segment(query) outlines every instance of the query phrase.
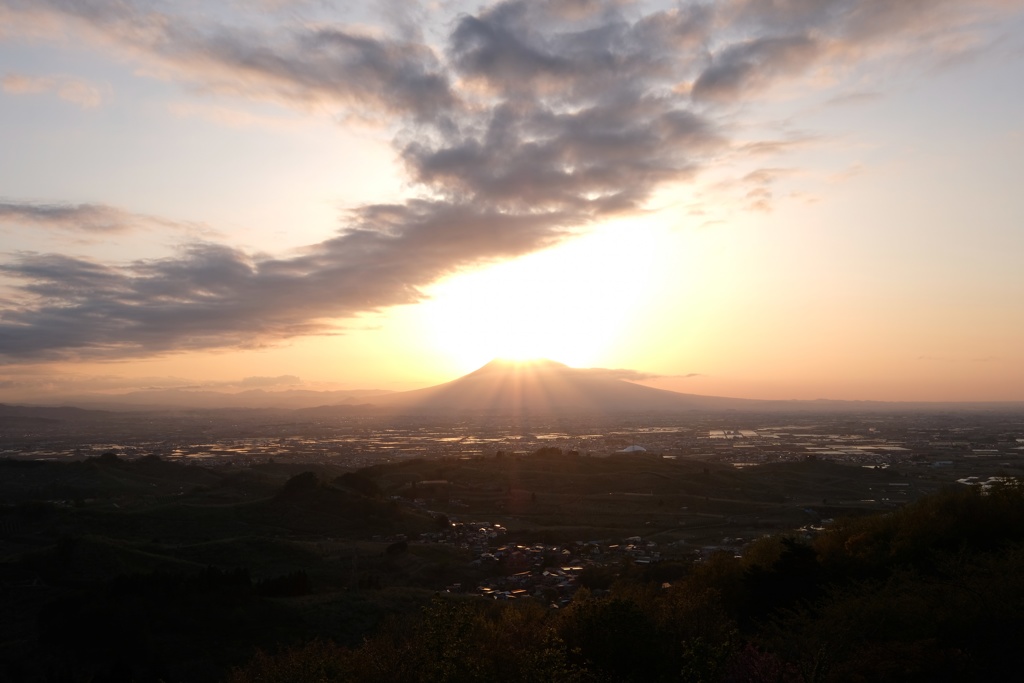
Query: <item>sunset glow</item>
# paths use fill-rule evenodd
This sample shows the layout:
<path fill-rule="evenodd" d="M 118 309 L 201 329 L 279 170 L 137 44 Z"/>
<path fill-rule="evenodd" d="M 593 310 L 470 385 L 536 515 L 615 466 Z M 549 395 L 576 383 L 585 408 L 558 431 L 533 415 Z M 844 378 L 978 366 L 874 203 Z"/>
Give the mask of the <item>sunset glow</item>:
<path fill-rule="evenodd" d="M 1019 2 L 944 0 L 925 13 L 914 3 L 678 2 L 542 2 L 409 4 L 278 2 L 242 7 L 237 3 L 0 1 L 0 397 L 1 402 L 59 403 L 67 396 L 126 393 L 150 387 L 412 389 L 451 380 L 497 358 L 550 358 L 572 366 L 631 369 L 649 385 L 684 392 L 754 398 L 1024 401 L 1024 192 L 1024 90 L 1010 85 L 1024 82 L 1024 6 Z"/>
<path fill-rule="evenodd" d="M 659 266 L 658 253 L 665 253 L 665 236 L 652 229 L 619 224 L 539 253 L 454 276 L 430 288 L 430 297 L 417 315 L 437 349 L 468 372 L 494 358 L 523 359 L 549 358 L 577 367 L 598 366 L 609 357 L 615 345 L 627 339 L 636 313 L 650 294 L 652 271 Z"/>

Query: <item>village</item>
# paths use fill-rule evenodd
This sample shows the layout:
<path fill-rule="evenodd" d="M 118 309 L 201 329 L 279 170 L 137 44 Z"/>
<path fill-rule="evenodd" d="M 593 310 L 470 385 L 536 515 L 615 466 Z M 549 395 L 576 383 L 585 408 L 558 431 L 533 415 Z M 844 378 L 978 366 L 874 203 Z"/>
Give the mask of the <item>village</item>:
<path fill-rule="evenodd" d="M 603 540 L 579 541 L 566 544 L 537 544 L 527 545 L 506 541 L 507 529 L 497 523 L 451 521 L 449 527 L 441 531 L 422 534 L 416 542 L 447 544 L 471 551 L 473 558 L 468 565 L 490 575 L 473 586 L 455 582 L 445 587 L 444 592 L 473 595 L 498 600 L 537 599 L 553 607 L 568 605 L 578 589 L 585 586 L 601 593 L 608 588 L 602 568 L 619 568 L 627 564 L 645 566 L 660 562 L 667 557 L 681 559 L 685 554 L 690 560 L 716 550 L 738 551 L 738 545 L 696 549 L 686 547 L 686 543 L 676 542 L 662 549 L 658 543 L 636 536 L 625 538 L 621 544 Z M 742 544 L 742 539 L 725 539 L 735 544 Z M 401 543 L 403 539 L 397 537 L 391 540 Z"/>

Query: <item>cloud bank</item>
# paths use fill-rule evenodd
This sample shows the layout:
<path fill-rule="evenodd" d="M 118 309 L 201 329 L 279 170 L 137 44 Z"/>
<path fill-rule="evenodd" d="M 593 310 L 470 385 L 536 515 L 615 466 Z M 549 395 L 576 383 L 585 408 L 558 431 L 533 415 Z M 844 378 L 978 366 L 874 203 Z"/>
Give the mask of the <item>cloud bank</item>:
<path fill-rule="evenodd" d="M 391 31 L 320 22 L 256 23 L 221 12 L 198 16 L 172 13 L 167 3 L 120 0 L 0 0 L 0 19 L 32 36 L 72 31 L 153 74 L 213 91 L 304 107 L 316 104 L 387 125 L 413 187 L 407 202 L 354 207 L 335 236 L 290 257 L 260 256 L 214 242 L 192 242 L 167 259 L 106 263 L 52 253 L 13 253 L 0 266 L 8 288 L 0 310 L 0 357 L 11 363 L 31 359 L 130 357 L 197 349 L 258 346 L 300 335 L 336 333 L 346 317 L 423 299 L 421 288 L 458 269 L 541 250 L 600 221 L 642 210 L 657 190 L 692 178 L 738 148 L 733 112 L 785 83 L 813 83 L 822 71 L 846 68 L 894 51 L 942 58 L 979 17 L 998 13 L 1003 3 L 908 0 L 735 0 L 714 3 L 682 2 L 669 8 L 601 0 L 506 1 L 445 21 L 443 41 L 428 42 L 406 17 L 396 16 Z M 139 217 L 105 205 L 35 204 L 9 201 L 0 205 L 0 221 L 96 232 L 123 230 Z M 766 208 L 777 169 L 747 179 L 751 207 Z M 779 144 L 768 139 L 742 145 Z"/>

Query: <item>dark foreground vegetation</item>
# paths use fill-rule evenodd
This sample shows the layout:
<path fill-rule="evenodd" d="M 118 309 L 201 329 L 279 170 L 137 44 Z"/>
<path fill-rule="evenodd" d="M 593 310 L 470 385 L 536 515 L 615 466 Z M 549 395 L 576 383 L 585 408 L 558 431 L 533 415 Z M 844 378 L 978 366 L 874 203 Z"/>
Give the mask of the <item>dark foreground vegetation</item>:
<path fill-rule="evenodd" d="M 112 455 L 73 463 L 0 462 L 0 550 L 0 681 L 235 681 L 842 681 L 986 681 L 1015 679 L 1023 663 L 1019 641 L 1024 629 L 1024 488 L 1017 484 L 951 488 L 881 514 L 840 517 L 815 537 L 781 531 L 753 542 L 741 555 L 680 553 L 646 565 L 626 558 L 585 567 L 570 601 L 543 595 L 505 602 L 443 592 L 450 582 L 472 585 L 505 568 L 472 568 L 468 550 L 426 541 L 450 520 L 412 503 L 432 487 L 449 515 L 463 509 L 509 526 L 510 537 L 628 535 L 717 534 L 730 527 L 678 527 L 685 509 L 712 523 L 754 529 L 753 521 L 804 514 L 814 491 L 846 497 L 895 475 L 813 461 L 744 470 L 685 461 L 590 459 L 543 453 L 525 458 L 442 463 L 417 461 L 350 472 L 342 468 L 274 464 L 214 470 L 148 458 L 127 462 Z M 630 490 L 647 491 L 641 498 L 608 495 Z M 821 510 L 842 514 L 844 508 L 822 501 Z"/>
<path fill-rule="evenodd" d="M 383 680 L 428 681 L 986 681 L 1015 679 L 1023 662 L 1019 639 L 1024 630 L 1024 500 L 1020 486 L 1003 486 L 983 495 L 978 489 L 951 491 L 925 498 L 894 513 L 843 521 L 808 544 L 782 535 L 760 540 L 741 558 L 723 554 L 689 566 L 626 568 L 607 592 L 581 590 L 568 608 L 553 611 L 536 604 L 505 605 L 436 597 L 416 615 L 394 619 L 357 648 L 339 647 L 325 638 L 261 654 L 231 674 L 231 682 Z"/>

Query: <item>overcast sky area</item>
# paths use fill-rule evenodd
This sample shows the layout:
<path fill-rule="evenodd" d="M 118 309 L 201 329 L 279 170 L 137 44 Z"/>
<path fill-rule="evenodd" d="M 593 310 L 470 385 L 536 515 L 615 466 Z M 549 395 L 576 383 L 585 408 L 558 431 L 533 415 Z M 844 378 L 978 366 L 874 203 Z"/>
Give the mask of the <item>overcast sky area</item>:
<path fill-rule="evenodd" d="M 160 387 L 242 389 L 409 389 L 450 380 L 500 356 L 545 356 L 576 366 L 624 369 L 651 386 L 693 393 L 757 398 L 1024 401 L 1024 0 L 732 0 L 678 3 L 574 0 L 499 3 L 297 0 L 0 0 L 0 402 L 58 402 L 65 396 Z"/>

